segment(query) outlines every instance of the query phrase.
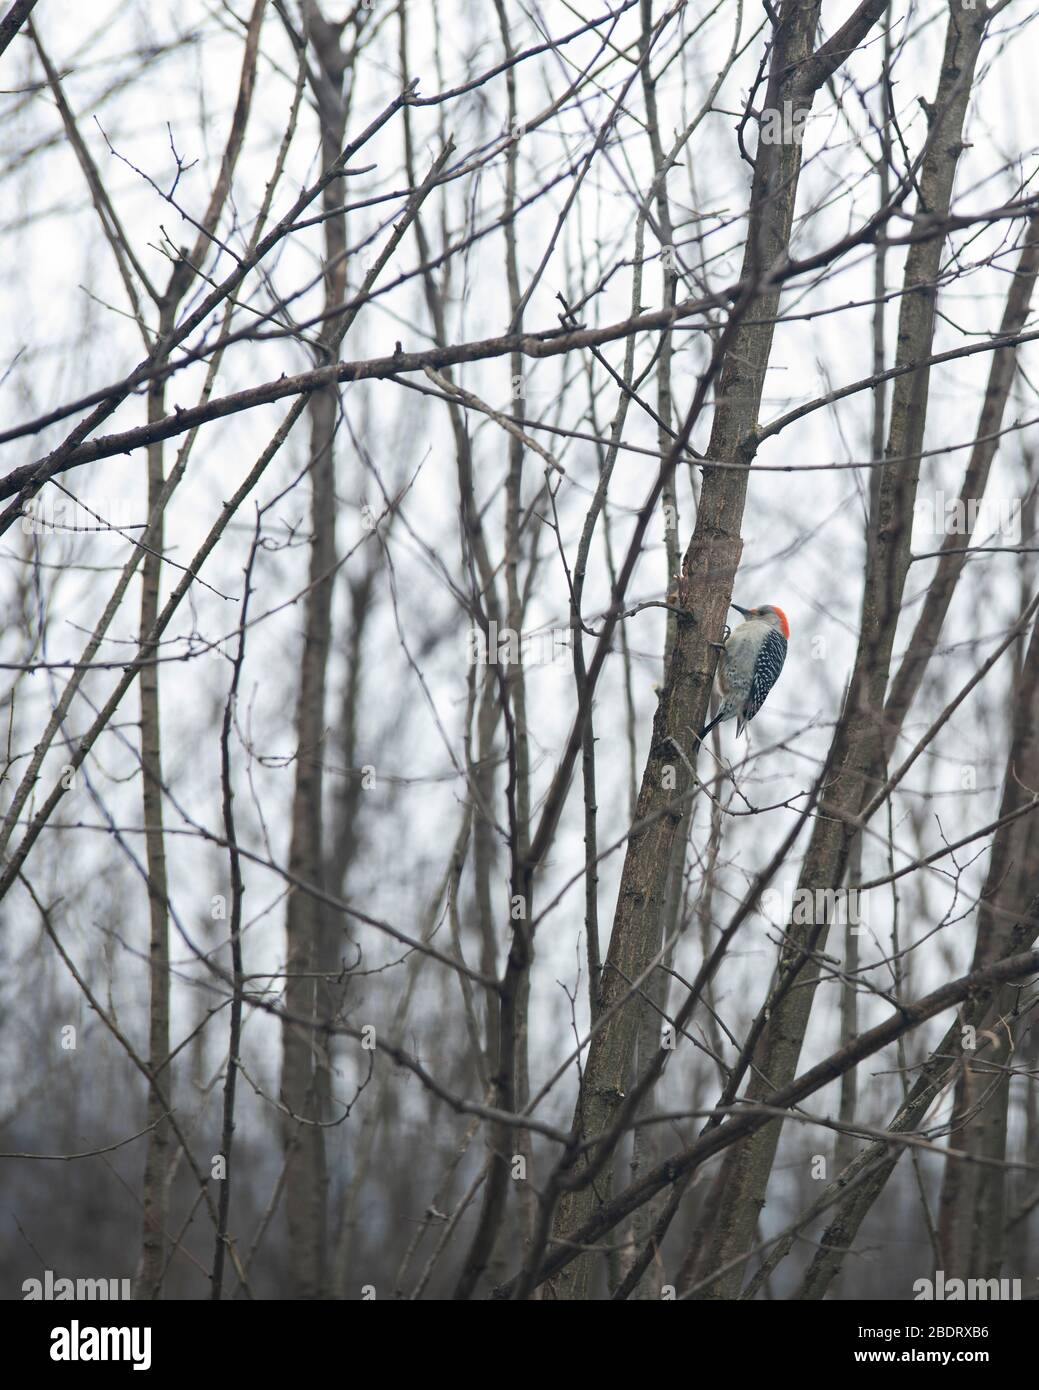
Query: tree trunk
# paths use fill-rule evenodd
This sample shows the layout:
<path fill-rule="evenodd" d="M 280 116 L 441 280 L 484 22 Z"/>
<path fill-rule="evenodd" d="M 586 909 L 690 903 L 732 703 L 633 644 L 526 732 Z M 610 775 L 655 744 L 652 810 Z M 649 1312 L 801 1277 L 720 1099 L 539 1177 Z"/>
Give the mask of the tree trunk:
<path fill-rule="evenodd" d="M 331 1034 L 320 1027 L 331 1022 L 336 992 L 325 976 L 338 970 L 337 928 L 315 896 L 296 889 L 288 901 L 285 1003 L 287 1013 L 313 1025 L 283 1021 L 281 1099 L 289 1112 L 282 1130 L 286 1156 L 285 1197 L 293 1287 L 298 1299 L 322 1298 L 327 1291 L 328 1173 L 322 1122 L 329 1114 Z M 312 394 L 308 407 L 310 422 L 311 545 L 297 716 L 297 751 L 289 866 L 291 874 L 320 889 L 324 881 L 323 763 L 326 755 L 325 703 L 336 548 L 335 443 L 339 410 L 338 390 L 331 386 Z M 346 115 L 344 84 L 347 63 L 340 46 L 341 27 L 327 23 L 312 1 L 304 10 L 319 69 L 313 81 L 321 131 L 322 158 L 327 168 L 343 149 Z M 324 217 L 325 307 L 328 311 L 344 300 L 346 236 L 342 213 Z M 342 337 L 341 320 L 327 319 L 321 335 L 323 360 L 333 360 Z M 322 202 L 327 215 L 342 204 L 341 184 L 334 182 L 324 190 Z"/>
<path fill-rule="evenodd" d="M 640 1010 L 638 997 L 616 1008 L 629 992 L 629 981 L 641 975 L 659 949 L 674 838 L 682 821 L 681 802 L 689 783 L 688 765 L 696 758 L 688 730 L 702 726 L 716 665 L 711 642 L 721 640 L 742 545 L 740 530 L 748 480 L 745 470 L 706 470 L 694 533 L 684 559 L 680 596 L 696 618 L 680 620 L 654 722 L 651 746 L 641 785 L 635 819 L 648 825 L 629 839 L 609 948 L 602 975 L 601 1010 L 616 1010 L 591 1042 L 575 1116 L 575 1128 L 587 1139 L 608 1130 L 623 1097 L 634 1052 Z M 755 164 L 742 278 L 755 287 L 746 306 L 747 322 L 736 328 L 720 370 L 708 458 L 751 464 L 753 452 L 746 442 L 755 429 L 780 292 L 762 279 L 787 253 L 800 165 L 800 145 L 795 141 L 771 143 L 760 139 Z M 814 91 L 805 89 L 802 65 L 811 54 L 820 4 L 783 4 L 774 34 L 772 60 L 763 107 L 769 112 L 810 106 Z M 567 1240 L 611 1192 L 612 1162 L 593 1185 L 566 1192 L 559 1203 L 553 1234 L 556 1240 Z M 587 1296 L 591 1259 L 582 1255 L 546 1284 L 546 1297 L 583 1299 Z"/>
<path fill-rule="evenodd" d="M 853 822 L 884 762 L 884 703 L 893 644 L 910 557 L 911 532 L 927 404 L 929 369 L 922 366 L 895 379 L 888 442 L 872 526 L 875 543 L 869 546 L 858 650 L 845 707 L 835 735 L 831 765 L 836 773 L 823 808 L 832 812 L 817 819 L 797 886 L 811 895 L 841 886 L 854 829 Z M 947 216 L 974 72 L 987 15 L 962 9 L 958 0 L 951 0 L 945 48 L 928 143 L 919 178 L 920 196 L 914 226 Z M 745 1274 L 737 1259 L 749 1248 L 764 1199 L 781 1130 L 780 1122 L 767 1125 L 725 1157 L 726 1180 L 705 1270 L 727 1269 L 699 1296 L 726 1299 L 737 1297 Z M 828 921 L 791 924 L 781 958 L 781 970 L 798 981 L 769 1012 L 768 1023 L 756 1051 L 748 1098 L 755 1101 L 794 1077 L 811 1011 L 818 968 L 803 952 L 825 949 Z M 897 363 L 905 366 L 929 355 L 933 337 L 937 278 L 945 237 L 935 236 L 913 243 L 907 255 L 898 333 Z"/>

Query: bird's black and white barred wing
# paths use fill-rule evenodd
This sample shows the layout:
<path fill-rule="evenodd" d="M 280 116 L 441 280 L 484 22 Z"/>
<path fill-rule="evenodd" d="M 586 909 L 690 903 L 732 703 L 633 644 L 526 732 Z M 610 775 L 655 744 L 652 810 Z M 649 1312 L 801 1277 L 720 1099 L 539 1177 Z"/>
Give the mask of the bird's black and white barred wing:
<path fill-rule="evenodd" d="M 779 630 L 773 629 L 768 632 L 757 660 L 742 718 L 738 723 L 737 736 L 754 717 L 765 701 L 769 692 L 781 673 L 787 654 L 787 641 Z"/>

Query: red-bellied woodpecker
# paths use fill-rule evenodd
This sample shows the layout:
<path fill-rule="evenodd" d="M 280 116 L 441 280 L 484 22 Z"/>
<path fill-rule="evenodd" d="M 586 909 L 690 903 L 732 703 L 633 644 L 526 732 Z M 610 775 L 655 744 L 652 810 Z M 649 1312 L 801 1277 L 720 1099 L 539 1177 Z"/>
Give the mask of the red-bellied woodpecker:
<path fill-rule="evenodd" d="M 715 725 L 736 716 L 738 737 L 761 707 L 780 674 L 786 657 L 790 626 L 782 609 L 768 605 L 748 610 L 731 604 L 746 619 L 732 631 L 723 647 L 716 674 L 716 686 L 721 699 L 716 715 L 705 726 L 700 735 L 701 742 Z"/>

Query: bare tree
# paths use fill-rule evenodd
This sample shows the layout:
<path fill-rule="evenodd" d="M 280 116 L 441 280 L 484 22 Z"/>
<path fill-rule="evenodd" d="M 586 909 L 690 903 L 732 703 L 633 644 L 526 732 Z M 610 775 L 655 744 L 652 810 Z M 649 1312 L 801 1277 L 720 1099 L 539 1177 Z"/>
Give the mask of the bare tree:
<path fill-rule="evenodd" d="M 16 1284 L 58 1267 L 133 1276 L 137 1298 L 790 1299 L 909 1297 L 915 1279 L 1021 1279 L 1036 1273 L 1035 854 L 1039 656 L 1033 448 L 1039 208 L 1026 120 L 1035 16 L 1011 0 L 854 4 L 606 0 L 598 10 L 447 0 L 297 0 L 159 8 L 125 0 L 104 27 L 18 2 L 0 19 L 5 334 L 0 529 L 9 620 L 3 635 L 4 793 L 0 808 L 0 951 L 22 985 L 4 1015 L 3 1151 L 20 1237 L 3 1258 Z M 727 723 L 703 738 L 731 604 L 782 606 L 793 630 L 783 675 L 741 742 Z M 82 1219 L 59 1231 L 52 1215 L 57 1171 Z"/>

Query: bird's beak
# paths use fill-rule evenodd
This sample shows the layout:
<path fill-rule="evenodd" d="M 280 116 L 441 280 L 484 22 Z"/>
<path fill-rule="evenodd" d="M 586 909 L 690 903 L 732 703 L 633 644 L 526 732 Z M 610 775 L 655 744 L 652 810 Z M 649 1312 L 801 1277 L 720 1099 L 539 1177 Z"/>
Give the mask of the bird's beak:
<path fill-rule="evenodd" d="M 749 617 L 752 610 L 746 609 L 732 602 L 731 607 L 733 608 L 745 617 Z"/>

